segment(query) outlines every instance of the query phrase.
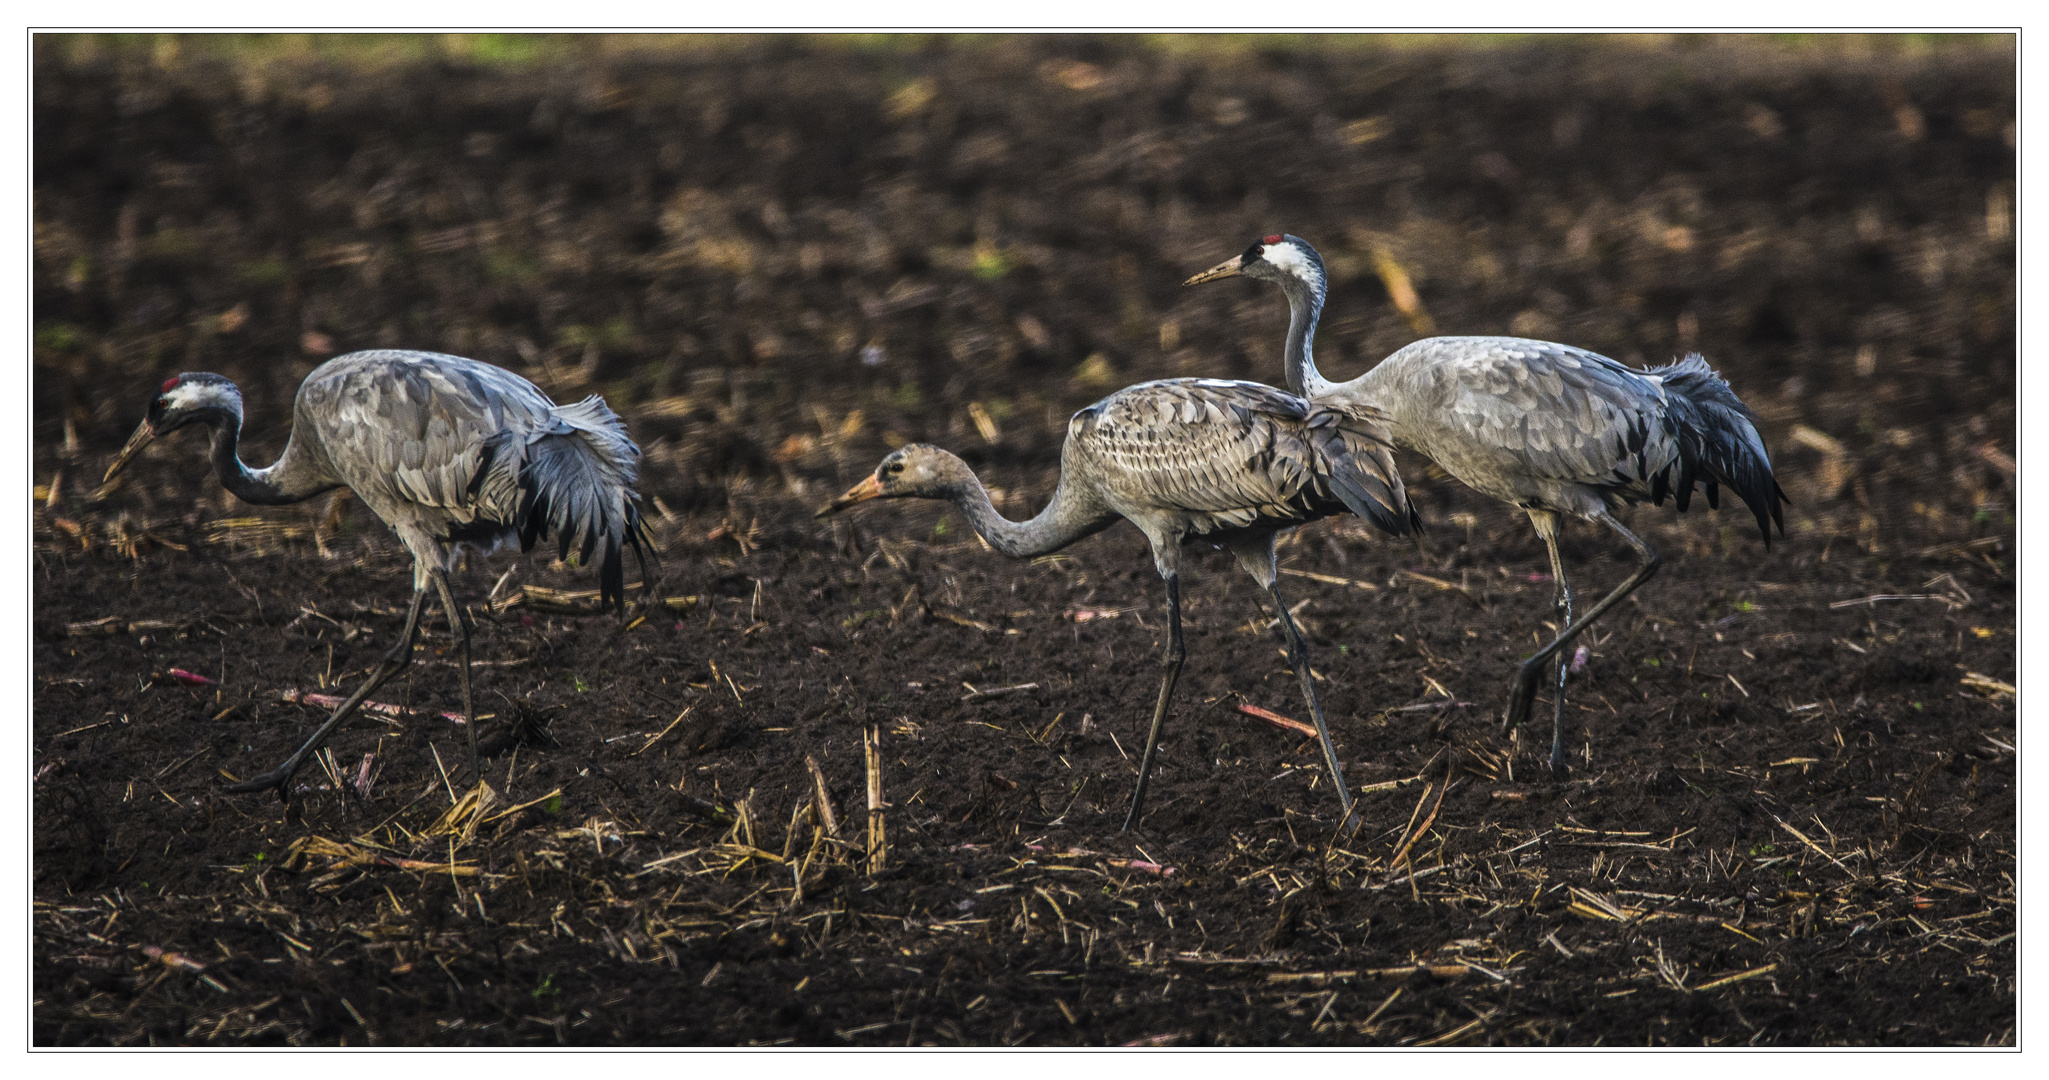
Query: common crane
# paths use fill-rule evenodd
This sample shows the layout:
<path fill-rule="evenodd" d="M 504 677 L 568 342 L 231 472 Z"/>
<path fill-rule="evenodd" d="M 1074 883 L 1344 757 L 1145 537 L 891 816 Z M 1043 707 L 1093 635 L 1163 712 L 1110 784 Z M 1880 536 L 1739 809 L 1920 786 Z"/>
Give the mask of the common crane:
<path fill-rule="evenodd" d="M 1674 497 L 1678 511 L 1687 510 L 1696 482 L 1704 485 L 1709 507 L 1718 507 L 1718 485 L 1727 485 L 1752 511 L 1768 548 L 1773 524 L 1783 533 L 1779 488 L 1753 413 L 1698 354 L 1644 372 L 1572 346 L 1512 337 L 1433 337 L 1410 343 L 1352 381 L 1331 384 L 1318 373 L 1312 354 L 1313 337 L 1328 289 L 1324 263 L 1310 243 L 1291 235 L 1268 235 L 1231 259 L 1186 280 L 1188 286 L 1241 274 L 1280 285 L 1292 310 L 1285 355 L 1288 387 L 1317 404 L 1371 404 L 1386 411 L 1396 444 L 1422 453 L 1475 491 L 1525 509 L 1550 554 L 1560 628 L 1554 640 L 1521 662 L 1504 719 L 1510 726 L 1527 721 L 1545 662 L 1558 657 L 1557 694 L 1550 767 L 1563 774 L 1564 689 L 1568 670 L 1561 649 L 1659 569 L 1658 551 L 1611 515 L 1623 505 Z M 1604 525 L 1624 539 L 1638 555 L 1638 569 L 1576 622 L 1556 538 L 1564 515 Z"/>
<path fill-rule="evenodd" d="M 948 500 L 997 551 L 1017 559 L 1050 553 L 1126 519 L 1145 535 L 1166 588 L 1168 621 L 1161 686 L 1124 829 L 1138 821 L 1164 719 L 1185 656 L 1180 615 L 1180 545 L 1200 538 L 1226 548 L 1272 598 L 1293 666 L 1316 727 L 1347 826 L 1352 822 L 1352 800 L 1313 685 L 1307 652 L 1278 586 L 1273 538 L 1285 528 L 1349 511 L 1398 536 L 1409 530 L 1411 515 L 1381 413 L 1369 405 L 1311 403 L 1262 384 L 1212 379 L 1175 379 L 1143 383 L 1121 390 L 1075 413 L 1068 426 L 1058 483 L 1050 502 L 1030 521 L 1014 522 L 996 512 L 981 482 L 958 456 L 930 445 L 909 444 L 886 456 L 872 475 L 820 509 L 820 517 L 875 498 L 913 497 Z"/>
<path fill-rule="evenodd" d="M 375 689 L 409 664 L 429 587 L 437 593 L 461 652 L 461 686 L 472 773 L 481 780 L 470 678 L 470 628 L 446 581 L 460 544 L 491 550 L 510 540 L 526 550 L 553 531 L 563 558 L 575 547 L 585 563 L 601 545 L 600 599 L 623 613 L 622 547 L 633 549 L 645 579 L 651 540 L 638 512 L 634 490 L 640 454 L 619 417 L 597 396 L 559 407 L 532 383 L 502 368 L 450 355 L 404 350 L 371 350 L 336 357 L 317 367 L 298 387 L 288 443 L 276 463 L 252 472 L 237 456 L 244 417 L 240 392 L 233 382 L 217 374 L 192 371 L 164 381 L 140 424 L 105 475 L 110 481 L 151 441 L 194 423 L 211 428 L 213 465 L 224 487 L 245 502 L 261 505 L 290 504 L 345 486 L 391 528 L 414 558 L 413 595 L 400 638 L 362 685 L 284 762 L 269 772 L 229 787 L 234 793 L 275 789 L 285 799 L 295 771 Z"/>

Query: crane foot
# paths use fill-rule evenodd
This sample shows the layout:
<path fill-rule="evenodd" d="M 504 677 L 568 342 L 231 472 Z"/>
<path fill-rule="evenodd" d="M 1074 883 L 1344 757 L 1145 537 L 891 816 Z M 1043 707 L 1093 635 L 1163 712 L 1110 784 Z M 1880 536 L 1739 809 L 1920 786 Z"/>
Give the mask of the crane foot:
<path fill-rule="evenodd" d="M 1525 662 L 1518 671 L 1504 717 L 1504 728 L 1512 728 L 1520 725 L 1528 720 L 1533 708 L 1537 685 L 1543 674 L 1543 665 Z"/>
<path fill-rule="evenodd" d="M 226 786 L 225 790 L 229 793 L 239 794 L 259 792 L 266 790 L 275 790 L 281 802 L 290 803 L 290 782 L 295 773 L 295 769 L 282 766 L 269 772 L 256 777 Z"/>

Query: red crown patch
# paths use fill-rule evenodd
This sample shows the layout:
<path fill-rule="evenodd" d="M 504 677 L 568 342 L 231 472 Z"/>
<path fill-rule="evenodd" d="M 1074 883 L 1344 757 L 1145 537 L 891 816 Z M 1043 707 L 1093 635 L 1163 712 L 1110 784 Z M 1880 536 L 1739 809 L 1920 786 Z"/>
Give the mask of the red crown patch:
<path fill-rule="evenodd" d="M 173 376 L 165 381 L 160 388 L 159 393 L 165 393 L 179 385 L 180 381 L 179 377 Z"/>
<path fill-rule="evenodd" d="M 1282 243 L 1284 238 L 1280 233 L 1263 237 L 1261 243 L 1270 245 Z"/>

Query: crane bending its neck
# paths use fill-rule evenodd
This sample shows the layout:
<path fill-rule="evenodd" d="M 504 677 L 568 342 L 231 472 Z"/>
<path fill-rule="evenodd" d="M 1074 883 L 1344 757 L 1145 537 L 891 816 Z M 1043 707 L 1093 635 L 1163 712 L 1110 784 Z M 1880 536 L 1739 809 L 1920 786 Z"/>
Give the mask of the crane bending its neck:
<path fill-rule="evenodd" d="M 821 517 L 871 499 L 898 497 L 928 498 L 946 501 L 961 511 L 975 531 L 997 551 L 1012 558 L 1028 558 L 1053 552 L 1113 525 L 1120 516 L 1081 489 L 1077 491 L 1065 470 L 1049 503 L 1033 518 L 1017 523 L 997 512 L 983 483 L 961 459 L 947 451 L 923 444 L 913 444 L 888 457 L 873 475 L 820 509 Z M 898 461 L 909 467 L 903 471 L 890 469 Z"/>
<path fill-rule="evenodd" d="M 279 459 L 269 467 L 252 471 L 239 459 L 238 448 L 243 419 L 241 394 L 231 381 L 210 373 L 187 373 L 168 382 L 152 405 L 149 416 L 139 425 L 105 475 L 110 482 L 144 447 L 159 437 L 196 423 L 210 428 L 211 460 L 223 487 L 243 501 L 254 505 L 278 505 L 295 503 L 344 485 L 301 448 L 296 427 Z"/>
<path fill-rule="evenodd" d="M 954 492 L 950 500 L 969 520 L 973 528 L 999 552 L 1012 558 L 1029 558 L 1057 551 L 1081 539 L 1100 531 L 1117 520 L 1117 514 L 1089 509 L 1082 500 L 1073 498 L 1064 477 L 1047 505 L 1035 517 L 1023 522 L 1013 522 L 996 511 L 984 486 L 963 464 L 961 469 L 971 484 Z"/>
<path fill-rule="evenodd" d="M 216 473 L 224 488 L 243 501 L 255 505 L 281 505 L 299 502 L 339 485 L 331 484 L 299 491 L 289 490 L 274 480 L 284 462 L 293 457 L 289 443 L 285 454 L 269 468 L 252 471 L 240 460 L 238 450 L 242 418 L 238 408 L 204 420 L 211 427 L 211 456 Z"/>

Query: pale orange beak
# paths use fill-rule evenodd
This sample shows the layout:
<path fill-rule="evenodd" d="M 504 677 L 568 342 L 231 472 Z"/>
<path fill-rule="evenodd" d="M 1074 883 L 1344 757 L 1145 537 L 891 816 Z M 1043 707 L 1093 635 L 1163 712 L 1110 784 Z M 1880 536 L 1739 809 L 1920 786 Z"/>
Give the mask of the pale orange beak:
<path fill-rule="evenodd" d="M 1184 282 L 1184 286 L 1191 286 L 1231 276 L 1240 276 L 1243 258 L 1242 254 L 1225 261 L 1210 269 L 1189 278 Z"/>
<path fill-rule="evenodd" d="M 815 517 L 822 518 L 862 502 L 881 497 L 883 493 L 881 481 L 878 475 L 871 474 L 868 478 L 827 503 L 817 511 Z"/>
<path fill-rule="evenodd" d="M 134 431 L 103 478 L 103 483 L 110 481 L 146 446 L 155 439 L 156 433 L 146 418 Z"/>

